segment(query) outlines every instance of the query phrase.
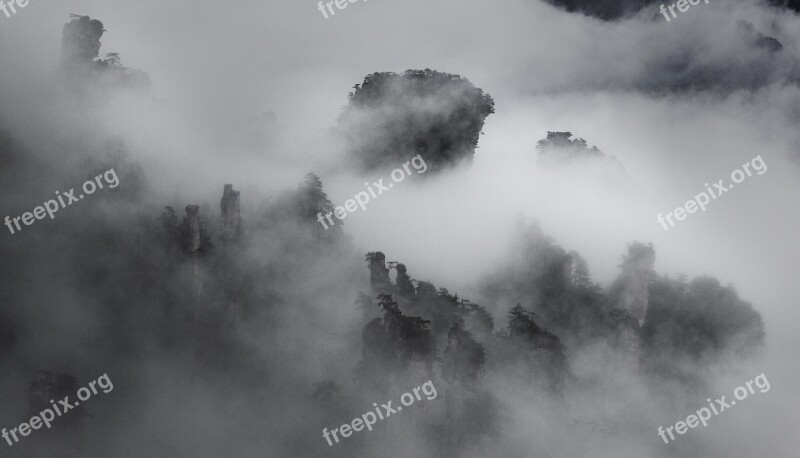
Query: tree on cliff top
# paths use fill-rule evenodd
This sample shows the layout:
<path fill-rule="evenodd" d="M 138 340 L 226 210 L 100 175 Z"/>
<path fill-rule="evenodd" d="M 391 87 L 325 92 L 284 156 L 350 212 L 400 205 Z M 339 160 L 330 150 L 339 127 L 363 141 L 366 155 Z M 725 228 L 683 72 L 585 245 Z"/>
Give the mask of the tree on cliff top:
<path fill-rule="evenodd" d="M 65 25 L 62 32 L 61 65 L 69 81 L 78 87 L 86 83 L 104 83 L 113 87 L 130 89 L 149 90 L 152 85 L 149 76 L 146 72 L 125 67 L 120 64 L 120 57 L 118 53 L 106 53 L 107 59 L 98 59 L 99 51 L 102 45 L 100 39 L 106 31 L 101 21 L 89 17 L 72 14 L 70 22 Z"/>
<path fill-rule="evenodd" d="M 390 72 L 374 73 L 365 77 L 361 85 L 355 84 L 355 91 L 349 94 L 349 101 L 339 119 L 339 126 L 343 131 L 351 153 L 366 171 L 384 166 L 396 167 L 417 154 L 421 154 L 427 165 L 436 170 L 463 160 L 471 160 L 477 147 L 479 137 L 486 117 L 494 112 L 494 101 L 490 96 L 461 76 L 426 69 L 422 70 L 408 70 L 402 74 Z"/>

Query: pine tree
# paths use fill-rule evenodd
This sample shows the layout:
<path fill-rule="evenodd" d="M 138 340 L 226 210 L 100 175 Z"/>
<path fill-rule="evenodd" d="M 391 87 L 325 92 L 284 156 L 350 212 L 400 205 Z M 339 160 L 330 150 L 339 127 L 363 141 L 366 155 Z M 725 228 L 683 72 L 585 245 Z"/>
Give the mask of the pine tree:
<path fill-rule="evenodd" d="M 521 305 L 517 304 L 511 310 L 509 314 L 509 337 L 512 345 L 525 350 L 524 356 L 533 374 L 540 374 L 550 390 L 557 391 L 561 390 L 566 373 L 566 367 L 565 348 L 558 337 L 537 325 L 534 320 L 535 314 L 524 309 Z"/>
<path fill-rule="evenodd" d="M 591 278 L 587 262 L 579 253 L 573 251 L 568 254 L 571 262 L 569 275 L 571 283 L 578 287 L 587 287 L 591 286 Z"/>
<path fill-rule="evenodd" d="M 317 238 L 329 239 L 334 235 L 340 235 L 344 222 L 332 215 L 330 219 L 334 222 L 333 226 L 324 216 L 334 212 L 334 206 L 323 189 L 322 183 L 319 177 L 312 172 L 305 174 L 303 183 L 298 190 L 298 200 L 297 207 L 299 210 L 299 216 L 302 221 L 313 225 L 314 229 L 314 233 Z M 326 222 L 327 228 L 319 222 L 319 214 L 323 217 Z"/>
<path fill-rule="evenodd" d="M 316 222 L 318 213 L 325 215 L 329 212 L 333 212 L 334 206 L 323 190 L 322 183 L 319 177 L 312 172 L 305 174 L 303 183 L 300 189 L 300 194 L 302 213 L 304 219 L 312 220 Z M 336 220 L 337 225 L 344 224 L 340 220 Z"/>
<path fill-rule="evenodd" d="M 362 360 L 357 371 L 360 379 L 371 386 L 381 386 L 404 374 L 402 373 L 412 360 L 424 362 L 429 373 L 436 357 L 436 344 L 428 326 L 430 322 L 419 317 L 407 316 L 402 313 L 390 294 L 378 294 L 378 306 L 384 313 L 383 319 L 376 318 L 365 326 L 363 334 L 363 347 Z"/>

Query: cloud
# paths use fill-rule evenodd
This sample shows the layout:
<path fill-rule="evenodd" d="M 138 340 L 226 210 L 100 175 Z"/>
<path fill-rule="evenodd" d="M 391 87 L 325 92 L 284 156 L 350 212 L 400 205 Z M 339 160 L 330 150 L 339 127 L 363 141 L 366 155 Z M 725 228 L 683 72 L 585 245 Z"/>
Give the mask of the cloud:
<path fill-rule="evenodd" d="M 481 412 L 505 413 L 475 427 L 494 426 L 505 438 L 503 445 L 468 442 L 467 452 L 577 456 L 623 450 L 636 457 L 664 454 L 653 425 L 668 424 L 699 408 L 691 400 L 724 392 L 765 371 L 774 389 L 716 425 L 673 445 L 688 453 L 757 455 L 766 444 L 790 456 L 793 395 L 780 391 L 799 375 L 788 348 L 795 348 L 796 240 L 797 217 L 791 197 L 799 192 L 796 165 L 800 92 L 797 87 L 798 18 L 788 12 L 745 1 L 703 6 L 668 24 L 646 7 L 620 21 L 600 21 L 532 1 L 450 2 L 423 0 L 368 2 L 325 20 L 310 2 L 248 1 L 224 5 L 177 2 L 86 2 L 37 8 L 35 2 L 0 27 L 4 63 L 0 67 L 0 185 L 4 212 L 16 215 L 89 176 L 96 166 L 114 167 L 121 183 L 107 199 L 87 200 L 17 234 L 1 235 L 0 386 L 3 394 L 0 423 L 13 426 L 27 418 L 26 382 L 37 368 L 74 372 L 80 382 L 108 372 L 116 390 L 89 407 L 95 419 L 88 440 L 95 457 L 123 448 L 145 455 L 184 453 L 289 455 L 326 448 L 321 427 L 336 427 L 385 397 L 363 393 L 351 378 L 362 352 L 360 315 L 353 302 L 368 284 L 363 252 L 381 250 L 406 264 L 413 275 L 467 297 L 479 297 L 480 279 L 504 265 L 518 219 L 534 220 L 563 248 L 583 255 L 596 281 L 607 287 L 618 274 L 619 258 L 633 239 L 655 244 L 658 272 L 716 276 L 764 316 L 768 353 L 750 368 L 731 360 L 747 377 L 705 373 L 707 385 L 694 391 L 677 384 L 654 396 L 649 379 L 630 376 L 628 364 L 599 343 L 570 356 L 570 368 L 581 381 L 562 404 L 500 377 L 486 379 L 487 396 L 463 404 L 465 421 Z M 341 243 L 319 248 L 306 225 L 288 220 L 275 223 L 265 216 L 281 191 L 294 189 L 307 171 L 317 170 L 330 200 L 339 205 L 363 188 L 363 178 L 336 139 L 336 120 L 351 88 L 368 74 L 424 67 L 464 76 L 495 98 L 497 112 L 488 118 L 471 168 L 455 168 L 426 181 L 399 187 L 348 218 Z M 152 98 L 103 90 L 79 96 L 63 91 L 57 70 L 62 30 L 72 9 L 101 19 L 106 27 L 101 52 L 120 52 L 126 65 L 147 71 L 153 83 Z M 224 183 L 241 190 L 244 245 L 200 269 L 162 250 L 157 219 L 166 204 L 181 209 L 191 203 L 215 225 Z M 629 182 L 599 178 L 592 167 L 554 171 L 536 165 L 535 145 L 550 131 L 574 131 L 625 164 Z M 391 429 L 370 432 L 353 450 L 379 453 L 388 448 L 422 456 L 436 454 L 426 439 L 438 432 L 427 424 L 445 417 L 443 387 L 425 417 L 392 417 Z M 770 169 L 672 231 L 663 232 L 654 215 L 681 205 L 716 178 L 725 176 L 759 153 Z M 212 313 L 198 323 L 188 320 L 199 307 L 220 305 L 249 313 L 240 326 Z M 315 395 L 317 383 L 338 387 L 324 406 Z M 266 132 L 252 118 L 272 110 Z M 502 303 L 493 316 L 498 326 L 507 320 Z M 236 302 L 241 287 L 249 301 Z"/>

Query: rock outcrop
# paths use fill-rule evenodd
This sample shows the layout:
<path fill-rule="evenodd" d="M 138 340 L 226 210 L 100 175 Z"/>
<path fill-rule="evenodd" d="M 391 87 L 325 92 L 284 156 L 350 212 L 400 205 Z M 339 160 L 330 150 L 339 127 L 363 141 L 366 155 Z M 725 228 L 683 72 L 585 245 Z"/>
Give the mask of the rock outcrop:
<path fill-rule="evenodd" d="M 380 252 L 371 252 L 366 255 L 366 259 L 369 263 L 370 275 L 370 286 L 373 297 L 379 294 L 394 294 L 393 288 L 394 289 L 389 277 L 389 270 L 386 266 L 386 259 L 384 253 Z"/>
<path fill-rule="evenodd" d="M 116 88 L 149 91 L 152 85 L 149 75 L 143 71 L 129 68 L 121 65 L 119 53 L 107 53 L 105 59 L 99 58 L 101 44 L 100 40 L 106 30 L 101 21 L 86 16 L 72 15 L 70 22 L 65 25 L 62 33 L 61 60 L 61 66 L 65 77 L 74 89 L 85 89 L 87 85 L 92 84 L 94 89 L 101 88 Z"/>
<path fill-rule="evenodd" d="M 405 265 L 399 262 L 396 266 L 397 275 L 396 280 L 397 299 L 412 300 L 415 294 L 415 289 L 410 278 L 407 273 L 407 269 Z"/>
<path fill-rule="evenodd" d="M 232 189 L 232 184 L 224 184 L 223 195 L 220 202 L 220 207 L 222 215 L 222 232 L 221 237 L 223 241 L 228 242 L 236 240 L 240 237 L 241 233 L 240 198 L 240 192 Z"/>

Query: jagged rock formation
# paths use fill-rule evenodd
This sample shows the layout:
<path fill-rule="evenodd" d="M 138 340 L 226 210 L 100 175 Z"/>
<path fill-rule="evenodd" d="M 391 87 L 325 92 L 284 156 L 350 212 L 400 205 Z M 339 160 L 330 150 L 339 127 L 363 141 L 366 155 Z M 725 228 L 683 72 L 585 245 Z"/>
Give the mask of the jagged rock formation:
<path fill-rule="evenodd" d="M 180 225 L 175 210 L 170 206 L 164 206 L 165 210 L 159 217 L 161 241 L 166 248 L 174 247 L 186 255 L 197 256 L 209 254 L 214 246 L 210 235 L 207 231 L 205 222 L 199 212 L 200 206 L 190 204 L 185 207 L 186 213 Z"/>
<path fill-rule="evenodd" d="M 93 62 L 98 57 L 101 46 L 100 39 L 106 30 L 101 21 L 94 19 L 90 19 L 89 16 L 73 16 L 71 21 L 64 26 L 62 34 L 61 61 L 62 65 L 72 65 L 87 64 Z"/>
<path fill-rule="evenodd" d="M 390 268 L 386 268 L 385 255 L 381 252 L 369 252 L 364 259 L 369 262 L 371 292 L 376 296 L 385 295 L 394 295 L 400 298 L 399 305 L 405 312 L 420 315 L 432 321 L 432 330 L 437 336 L 445 332 L 456 322 L 460 320 L 466 325 L 466 329 L 484 336 L 490 335 L 493 330 L 493 320 L 487 311 L 481 306 L 464 299 L 459 299 L 457 294 L 452 296 L 444 287 L 437 292 L 436 287 L 431 282 L 419 281 L 415 289 L 404 264 L 395 262 L 388 264 L 397 270 L 396 283 L 392 284 L 389 274 Z M 368 296 L 362 293 L 357 302 L 364 307 L 371 307 L 372 301 Z"/>
<path fill-rule="evenodd" d="M 399 75 L 391 72 L 377 73 L 366 76 L 362 85 L 356 84 L 345 109 L 339 119 L 339 129 L 345 137 L 354 160 L 366 170 L 388 167 L 395 168 L 419 153 L 429 168 L 434 172 L 462 161 L 470 161 L 474 154 L 486 117 L 494 112 L 494 100 L 466 79 L 456 75 L 426 69 L 422 70 L 409 70 Z"/>
<path fill-rule="evenodd" d="M 184 272 L 185 279 L 188 283 L 186 287 L 191 293 L 193 307 L 186 314 L 191 319 L 196 320 L 200 317 L 199 299 L 203 294 L 203 265 L 200 260 L 212 254 L 214 247 L 211 237 L 207 230 L 205 221 L 200 214 L 200 206 L 190 204 L 185 207 L 186 214 L 180 224 L 173 208 L 169 206 L 165 207 L 165 211 L 159 216 L 161 230 L 159 235 L 163 246 L 169 254 L 182 261 L 178 263 Z M 188 261 L 188 265 L 182 264 Z"/>
<path fill-rule="evenodd" d="M 98 59 L 101 44 L 100 39 L 105 31 L 102 22 L 96 19 L 92 19 L 87 16 L 71 15 L 71 21 L 64 26 L 62 35 L 61 58 L 61 66 L 69 82 L 76 88 L 80 88 L 89 83 L 99 83 L 113 87 L 148 91 L 153 86 L 146 72 L 125 67 L 120 64 L 120 57 L 118 53 L 107 53 L 106 59 Z"/>
<path fill-rule="evenodd" d="M 434 299 L 436 295 L 436 288 L 432 283 L 423 281 L 419 281 L 417 285 L 416 298 L 420 301 L 430 301 Z"/>
<path fill-rule="evenodd" d="M 575 253 L 568 254 L 541 233 L 537 225 L 524 229 L 513 242 L 513 249 L 506 266 L 498 273 L 487 278 L 483 293 L 490 301 L 490 307 L 499 307 L 512 298 L 531 305 L 537 315 L 536 324 L 554 334 L 572 351 L 602 342 L 614 351 L 614 358 L 630 367 L 638 366 L 647 373 L 656 373 L 673 379 L 697 381 L 697 368 L 735 356 L 752 356 L 763 342 L 764 334 L 761 317 L 750 304 L 740 300 L 732 287 L 722 288 L 716 280 L 702 277 L 694 280 L 659 278 L 654 273 L 655 251 L 652 244 L 632 243 L 622 260 L 620 274 L 607 291 L 590 281 Z"/>
<path fill-rule="evenodd" d="M 430 321 L 418 317 L 405 315 L 390 294 L 379 294 L 378 305 L 384 313 L 383 318 L 376 318 L 365 326 L 362 338 L 363 343 L 362 358 L 357 370 L 358 378 L 364 386 L 377 389 L 388 386 L 402 379 L 426 378 L 430 376 L 436 354 L 436 344 L 429 328 Z"/>
<path fill-rule="evenodd" d="M 222 222 L 220 237 L 223 243 L 229 245 L 240 240 L 242 232 L 242 222 L 240 208 L 240 192 L 233 190 L 233 184 L 224 184 L 223 195 L 220 201 L 220 206 Z M 247 289 L 246 276 L 237 269 L 231 269 L 224 281 L 224 291 L 227 302 L 226 313 L 231 319 L 229 323 L 235 329 L 244 317 L 244 293 Z"/>
<path fill-rule="evenodd" d="M 453 295 L 443 288 L 437 292 L 435 286 L 429 282 L 419 281 L 415 292 L 409 278 L 404 264 L 396 263 L 398 273 L 396 284 L 391 284 L 383 253 L 373 252 L 368 254 L 371 284 L 374 289 L 404 291 L 405 300 L 398 302 L 393 300 L 390 294 L 378 293 L 379 307 L 384 310 L 384 317 L 374 319 L 365 326 L 363 335 L 364 351 L 359 369 L 359 377 L 367 380 L 371 387 L 385 385 L 398 376 L 388 377 L 380 374 L 386 371 L 402 371 L 410 359 L 396 356 L 398 345 L 392 346 L 385 342 L 387 334 L 390 340 L 398 339 L 400 335 L 414 329 L 425 330 L 425 353 L 434 352 L 437 346 L 445 346 L 442 362 L 442 377 L 453 387 L 470 391 L 477 389 L 487 358 L 483 345 L 488 345 L 491 354 L 496 356 L 499 364 L 521 364 L 527 367 L 523 379 L 536 378 L 546 390 L 560 391 L 567 372 L 564 346 L 557 336 L 545 330 L 533 321 L 534 314 L 524 311 L 519 305 L 512 310 L 508 329 L 493 336 L 494 323 L 492 317 L 484 307 Z M 364 308 L 374 307 L 372 299 L 361 293 L 358 302 Z M 413 344 L 414 338 L 401 338 L 401 347 L 411 345 L 415 348 L 423 348 L 421 343 Z M 408 347 L 404 352 L 419 352 Z M 464 396 L 464 392 L 458 391 L 458 397 Z"/>
<path fill-rule="evenodd" d="M 243 246 L 233 243 L 242 238 L 241 194 L 230 184 L 224 184 L 220 203 L 220 224 L 211 226 L 205 217 L 199 205 L 191 204 L 185 206 L 185 217 L 180 221 L 173 207 L 167 206 L 159 218 L 160 227 L 157 236 L 170 262 L 170 267 L 182 272 L 183 290 L 191 293 L 191 304 L 185 312 L 185 317 L 196 324 L 213 318 L 220 325 L 232 329 L 237 328 L 244 317 L 252 310 L 248 306 L 248 294 L 253 290 L 253 277 L 241 266 L 239 254 Z M 314 217 L 314 210 L 330 204 L 321 188 L 321 184 L 315 175 L 308 174 L 303 184 L 295 191 L 273 203 L 266 215 L 266 224 L 258 225 L 258 230 L 270 230 L 270 223 L 274 223 L 282 233 L 288 218 L 292 224 L 320 226 Z M 388 270 L 384 268 L 386 291 L 392 293 Z M 200 298 L 214 295 L 215 302 L 212 306 Z M 329 234 L 336 234 L 335 228 L 330 228 Z M 220 243 L 220 248 L 215 246 L 215 241 Z"/>
<path fill-rule="evenodd" d="M 380 252 L 371 252 L 366 254 L 365 260 L 369 262 L 370 278 L 370 286 L 373 296 L 380 294 L 394 294 L 394 287 L 391 282 L 389 276 L 389 270 L 386 266 L 386 259 L 384 253 Z"/>
<path fill-rule="evenodd" d="M 493 343 L 491 336 L 493 324 L 491 317 L 483 307 L 460 300 L 443 289 L 437 293 L 433 284 L 419 280 L 415 292 L 404 264 L 392 262 L 390 266 L 397 269 L 396 285 L 386 285 L 388 274 L 383 253 L 371 253 L 367 256 L 373 285 L 379 289 L 390 286 L 403 293 L 404 299 L 398 303 L 388 294 L 378 294 L 378 307 L 384 311 L 383 318 L 372 319 L 364 327 L 362 338 L 362 358 L 357 367 L 356 376 L 360 388 L 380 392 L 399 390 L 405 384 L 432 376 L 435 371 L 433 363 L 441 363 L 442 383 L 435 382 L 444 403 L 446 424 L 433 426 L 432 432 L 437 436 L 437 456 L 449 456 L 454 451 L 466 450 L 489 438 L 500 420 L 494 413 L 499 410 L 493 397 L 482 385 L 486 355 L 483 344 L 474 338 L 471 329 L 478 329 L 484 342 Z M 358 301 L 364 307 L 374 307 L 371 299 L 362 293 Z M 437 357 L 443 339 L 446 343 L 443 358 Z"/>
<path fill-rule="evenodd" d="M 240 192 L 232 189 L 232 184 L 224 184 L 223 195 L 220 202 L 220 207 L 223 221 L 221 238 L 227 242 L 236 240 L 240 237 L 241 233 L 240 198 Z"/>
<path fill-rule="evenodd" d="M 407 269 L 405 265 L 401 263 L 397 263 L 395 268 L 397 273 L 396 283 L 397 297 L 408 300 L 412 300 L 415 294 L 415 289 L 410 278 L 407 273 Z"/>

